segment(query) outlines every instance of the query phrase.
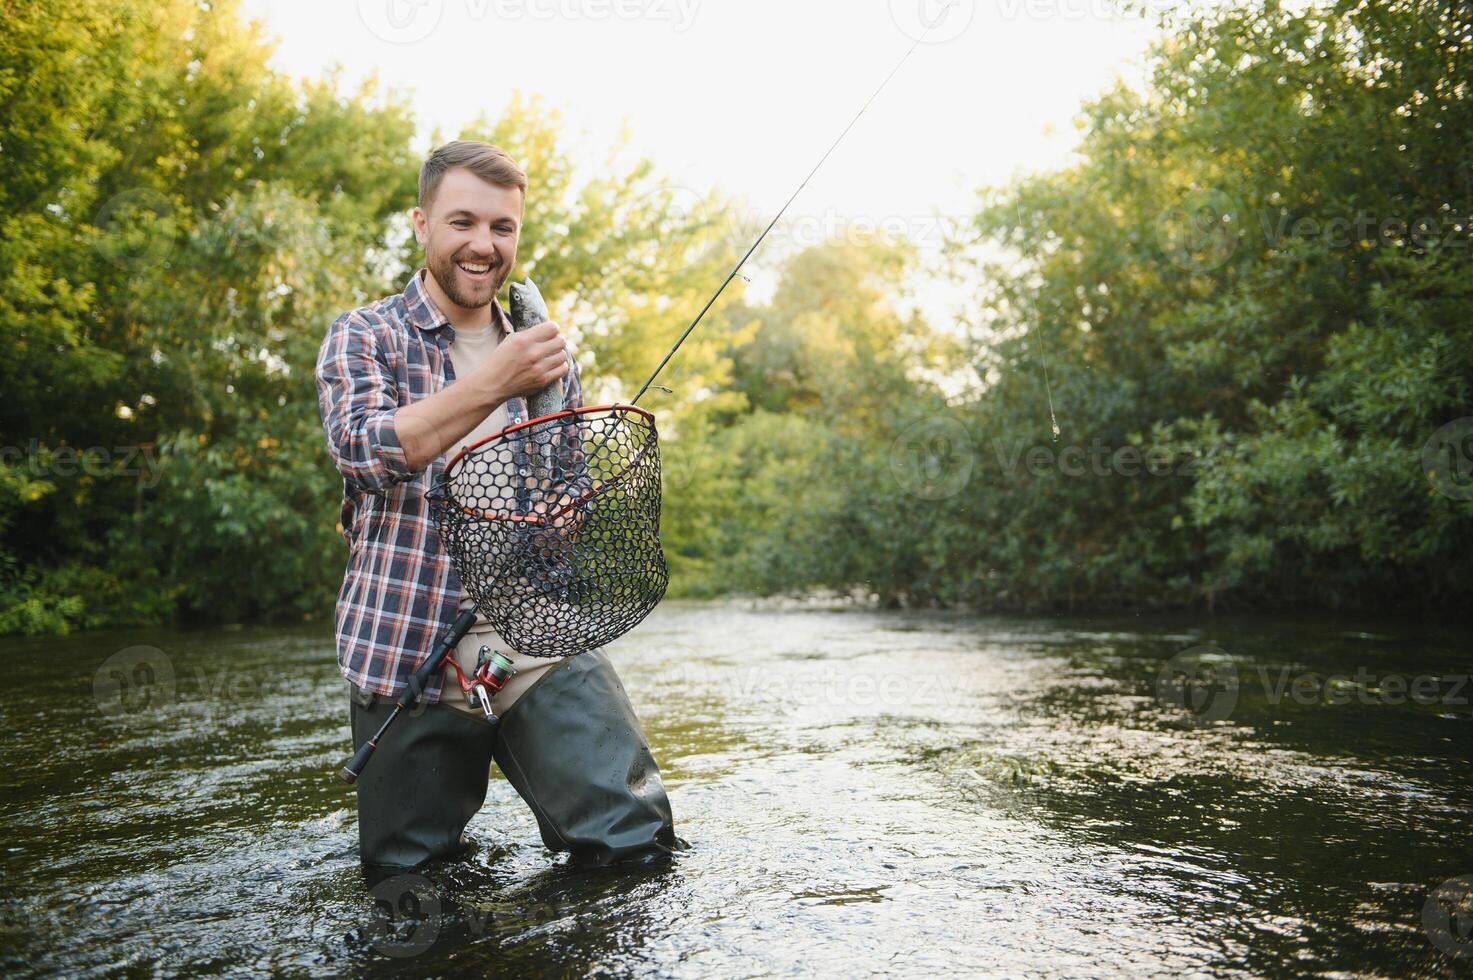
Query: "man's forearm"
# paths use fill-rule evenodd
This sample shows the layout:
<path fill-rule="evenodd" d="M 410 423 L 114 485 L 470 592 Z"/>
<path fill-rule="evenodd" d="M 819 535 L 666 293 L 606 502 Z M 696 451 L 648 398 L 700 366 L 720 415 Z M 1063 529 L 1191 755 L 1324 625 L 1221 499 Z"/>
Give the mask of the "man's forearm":
<path fill-rule="evenodd" d="M 509 396 L 502 394 L 499 385 L 479 372 L 460 383 L 450 384 L 436 394 L 399 409 L 394 415 L 394 429 L 410 468 L 416 471 L 423 469 L 466 436 Z"/>

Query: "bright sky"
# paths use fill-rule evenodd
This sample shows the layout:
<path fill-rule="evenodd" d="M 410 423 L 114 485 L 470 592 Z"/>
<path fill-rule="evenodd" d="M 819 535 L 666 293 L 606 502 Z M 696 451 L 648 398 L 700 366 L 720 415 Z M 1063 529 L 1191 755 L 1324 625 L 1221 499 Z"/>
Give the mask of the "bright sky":
<path fill-rule="evenodd" d="M 386 84 L 413 93 L 424 150 L 436 125 L 447 138 L 482 111 L 494 118 L 514 89 L 541 94 L 562 111 L 572 134 L 597 154 L 627 121 L 634 147 L 695 194 L 717 187 L 744 200 L 764 218 L 775 211 L 929 22 L 935 25 L 788 213 L 799 221 L 791 235 L 814 235 L 844 219 L 906 231 L 927 252 L 935 245 L 931 213 L 967 211 L 977 187 L 1064 162 L 1078 137 L 1073 121 L 1081 103 L 1122 75 L 1134 78 L 1153 29 L 1148 19 L 1118 11 L 1110 0 L 951 0 L 764 0 L 244 0 L 246 15 L 262 19 L 280 42 L 274 66 L 296 76 L 318 76 L 339 63 L 352 81 L 376 71 Z"/>

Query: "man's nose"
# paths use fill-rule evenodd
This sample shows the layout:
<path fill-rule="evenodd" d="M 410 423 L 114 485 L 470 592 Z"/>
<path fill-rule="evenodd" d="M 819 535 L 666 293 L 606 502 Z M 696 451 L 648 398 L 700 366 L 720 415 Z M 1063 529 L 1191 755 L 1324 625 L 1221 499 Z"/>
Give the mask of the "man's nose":
<path fill-rule="evenodd" d="M 494 237 L 485 228 L 477 230 L 471 244 L 477 255 L 483 257 L 491 257 L 495 255 L 495 248 Z"/>

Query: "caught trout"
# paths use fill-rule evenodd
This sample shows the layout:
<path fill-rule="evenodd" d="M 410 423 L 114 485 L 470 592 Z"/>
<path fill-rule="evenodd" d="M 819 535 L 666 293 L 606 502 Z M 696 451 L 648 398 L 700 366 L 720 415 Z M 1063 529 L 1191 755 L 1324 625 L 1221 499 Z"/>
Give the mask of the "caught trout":
<path fill-rule="evenodd" d="M 550 317 L 547 306 L 536 284 L 529 277 L 522 283 L 511 282 L 508 287 L 510 296 L 509 315 L 514 331 L 522 331 L 548 321 Z M 529 418 L 533 419 L 556 413 L 563 409 L 562 382 L 556 380 L 529 399 Z"/>
<path fill-rule="evenodd" d="M 556 456 L 556 439 L 558 424 L 535 425 L 532 429 L 532 444 L 529 448 L 533 471 L 529 483 L 541 493 L 553 492 L 554 486 L 565 481 L 568 475 L 557 473 Z M 511 282 L 508 287 L 510 296 L 509 317 L 514 331 L 526 330 L 550 320 L 548 308 L 537 286 L 528 276 L 523 283 Z M 528 419 L 537 419 L 563 411 L 562 380 L 555 380 L 544 389 L 533 394 L 528 400 Z M 551 508 L 560 502 L 554 498 L 541 501 L 541 508 Z"/>

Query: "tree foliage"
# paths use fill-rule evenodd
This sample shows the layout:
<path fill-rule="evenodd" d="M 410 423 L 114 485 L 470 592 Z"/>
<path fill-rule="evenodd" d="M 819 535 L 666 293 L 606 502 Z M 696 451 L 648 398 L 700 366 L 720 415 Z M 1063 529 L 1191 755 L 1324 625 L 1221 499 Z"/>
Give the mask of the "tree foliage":
<path fill-rule="evenodd" d="M 720 442 L 738 473 L 721 506 L 736 509 L 713 561 L 721 585 L 773 590 L 860 586 L 889 600 L 1011 608 L 1186 605 L 1445 606 L 1469 593 L 1473 441 L 1461 440 L 1463 492 L 1440 490 L 1424 471 L 1423 449 L 1440 425 L 1473 415 L 1473 273 L 1469 224 L 1473 202 L 1473 92 L 1469 91 L 1470 14 L 1463 4 L 1342 2 L 1324 6 L 1225 6 L 1168 20 L 1144 88 L 1115 87 L 1083 109 L 1081 145 L 1073 165 L 982 193 L 976 213 L 952 243 L 950 272 L 975 298 L 965 310 L 968 358 L 982 391 L 949 399 L 928 380 L 919 346 L 865 346 L 904 327 L 872 299 L 897 285 L 879 275 L 866 287 L 839 275 L 860 266 L 830 250 L 795 258 L 753 344 L 738 351 L 738 385 L 757 410 Z"/>
<path fill-rule="evenodd" d="M 1469 16 L 1464 5 L 1390 1 L 1217 8 L 1168 16 L 1144 87 L 1115 86 L 1082 109 L 1080 149 L 1068 167 L 981 192 L 940 269 L 919 270 L 914 250 L 850 230 L 814 248 L 761 257 L 780 269 L 772 295 L 752 297 L 737 280 L 642 403 L 659 413 L 667 487 L 663 526 L 677 593 L 860 588 L 890 601 L 1033 609 L 1095 606 L 1442 605 L 1466 598 L 1473 575 L 1473 503 L 1428 472 L 1422 451 L 1438 427 L 1473 414 Z M 338 480 L 323 450 L 310 369 L 325 327 L 342 311 L 399 289 L 419 259 L 406 225 L 421 155 L 408 102 L 371 82 L 347 92 L 336 77 L 294 83 L 269 69 L 270 48 L 233 2 L 41 0 L 8 8 L 0 33 L 0 386 L 0 634 L 185 618 L 227 620 L 324 615 L 339 583 Z M 520 95 L 498 117 L 474 121 L 457 134 L 506 145 L 532 177 L 518 272 L 536 277 L 573 339 L 592 399 L 629 399 L 750 240 L 722 198 L 695 199 L 619 143 L 594 170 L 577 166 L 555 109 Z M 961 335 L 937 333 L 903 301 L 916 271 L 945 272 L 968 288 Z M 1452 449 L 1473 477 L 1472 430 Z"/>
<path fill-rule="evenodd" d="M 295 84 L 268 68 L 270 48 L 231 2 L 114 2 L 103 6 L 46 0 L 13 8 L 1 29 L 0 120 L 4 133 L 0 164 L 0 311 L 8 356 L 0 361 L 0 584 L 0 634 L 183 618 L 223 621 L 325 614 L 339 583 L 345 555 L 336 522 L 341 484 L 326 458 L 311 368 L 326 328 L 342 311 L 400 289 L 417 262 L 403 219 L 414 203 L 421 152 L 413 149 L 414 122 L 403 99 L 370 83 L 345 93 L 334 78 Z M 605 391 L 623 396 L 650 349 L 676 333 L 676 310 L 654 311 L 654 296 L 687 299 L 726 253 L 651 247 L 694 237 L 700 218 L 670 207 L 671 188 L 642 159 L 583 180 L 573 173 L 557 115 L 534 100 L 516 98 L 499 120 L 472 124 L 462 135 L 492 137 L 524 162 L 534 181 L 519 271 L 535 274 L 581 342 L 579 352 Z M 719 338 L 705 337 L 688 351 L 684 376 L 724 381 Z"/>

